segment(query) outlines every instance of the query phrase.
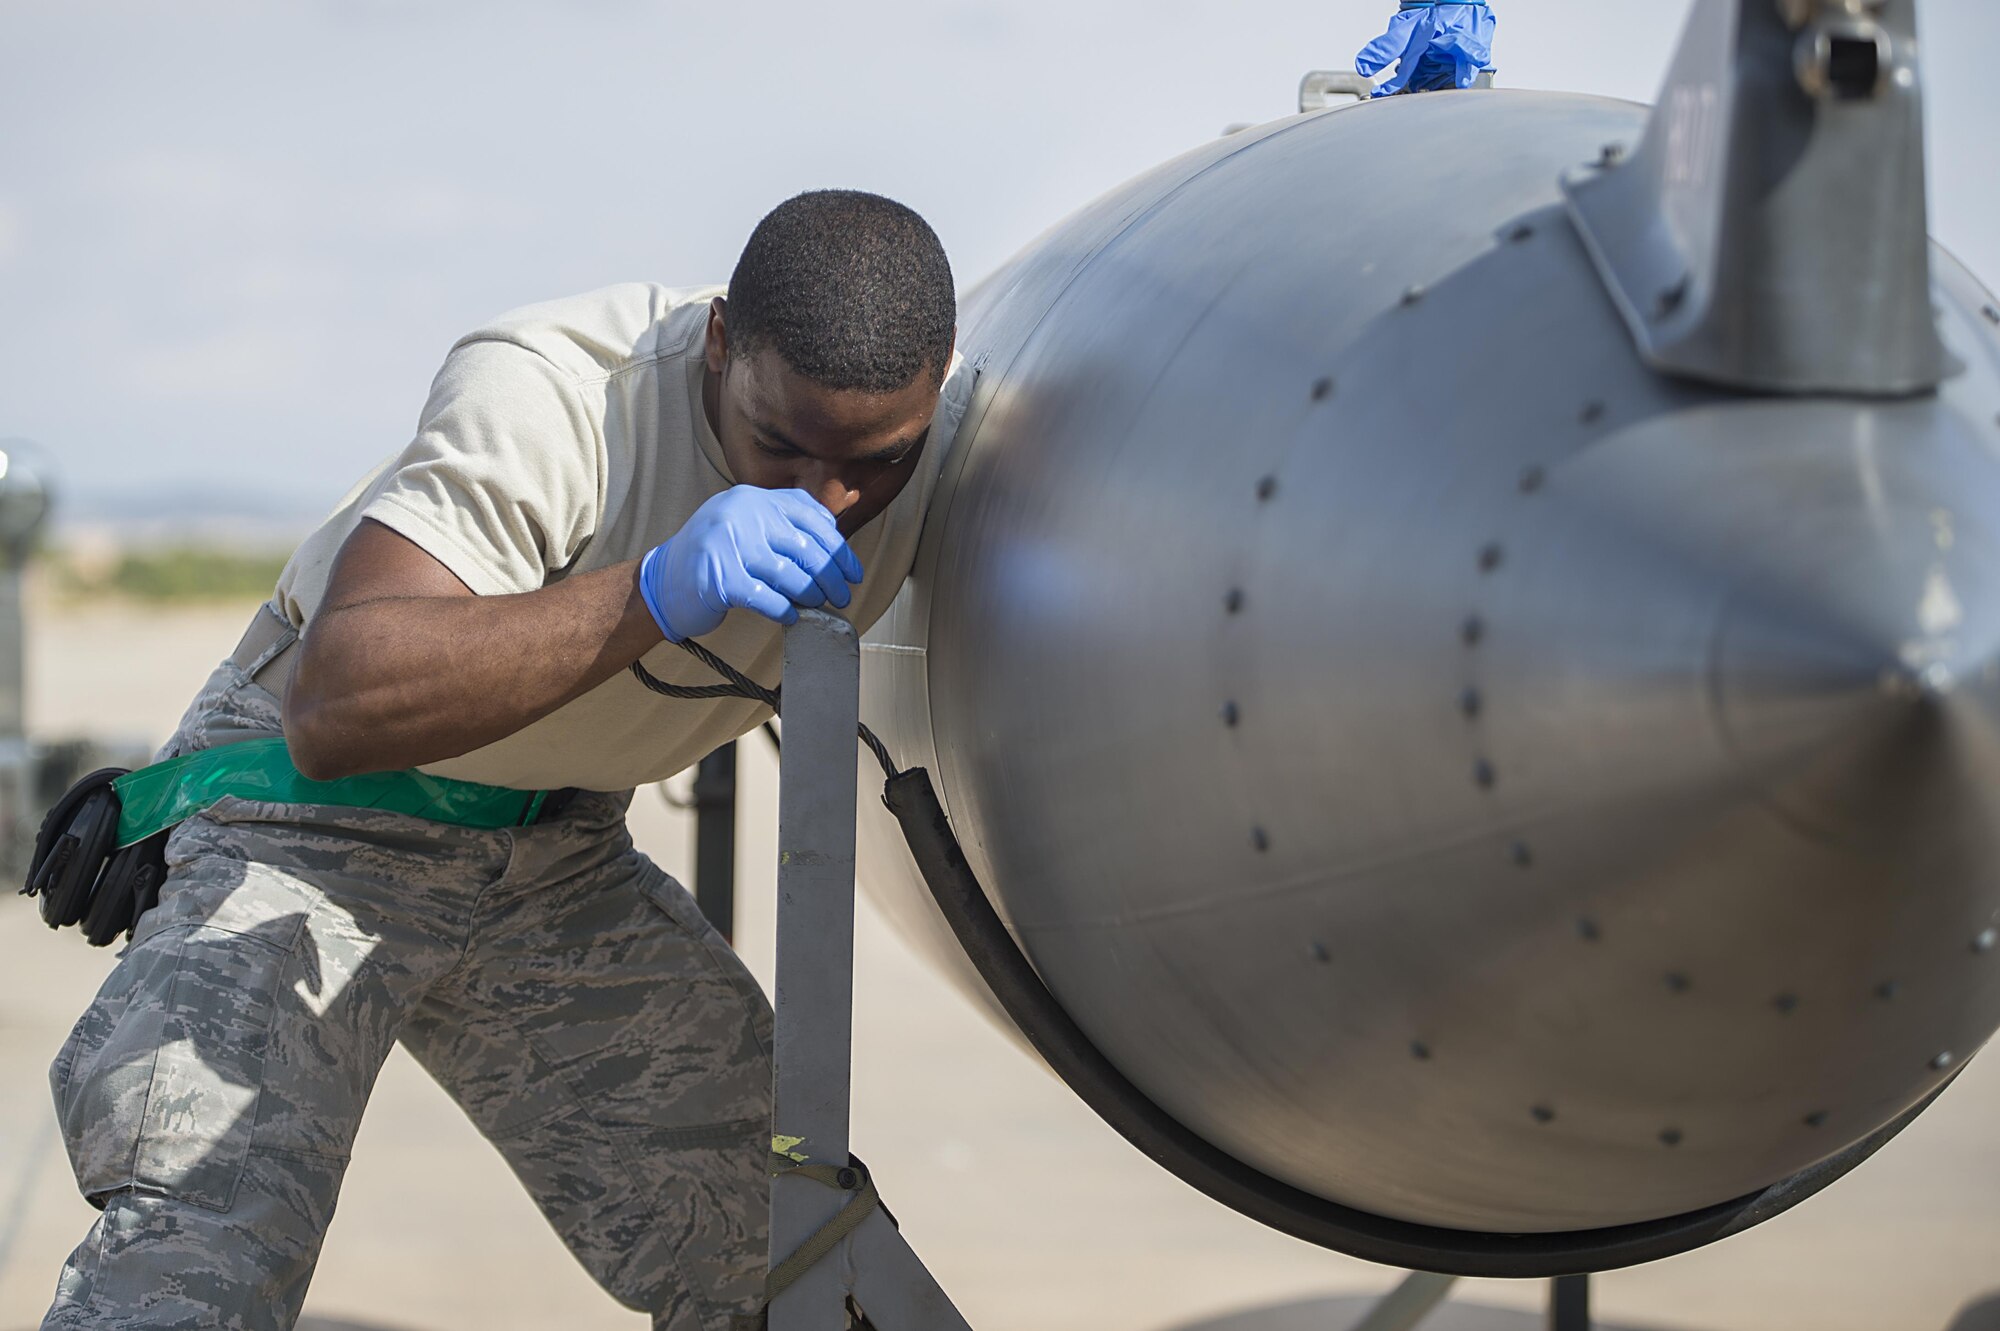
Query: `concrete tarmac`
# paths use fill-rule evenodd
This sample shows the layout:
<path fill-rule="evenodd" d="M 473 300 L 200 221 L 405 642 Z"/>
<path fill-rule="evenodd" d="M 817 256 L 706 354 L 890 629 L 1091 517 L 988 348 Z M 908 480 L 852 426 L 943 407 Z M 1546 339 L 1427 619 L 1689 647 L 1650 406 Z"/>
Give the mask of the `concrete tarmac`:
<path fill-rule="evenodd" d="M 909 1239 L 980 1331 L 1344 1331 L 1399 1273 L 1320 1251 L 1260 1228 L 1178 1184 L 1126 1146 L 907 952 L 864 904 L 858 935 L 855 1148 L 869 1160 Z M 2000 1331 L 2000 1060 L 1976 1060 L 1929 1114 L 1857 1172 L 1796 1210 L 1739 1238 L 1680 1258 L 1599 1278 L 1594 1302 L 1606 1331 Z M 301 1325 L 313 1331 L 640 1331 L 646 1319 L 611 1303 L 573 1263 L 499 1159 L 432 1082 L 400 1051 L 385 1069 L 364 1125 Z M 35 1326 L 63 1257 L 95 1214 L 75 1195 L 48 1105 L 44 1068 L 115 958 L 42 928 L 31 905 L 5 895 L 0 914 L 0 1329 Z M 177 613 L 33 608 L 30 661 L 30 723 L 44 740 L 79 734 L 157 742 L 249 617 L 249 605 Z M 743 745 L 739 945 L 761 979 L 771 976 L 776 782 L 770 750 L 754 736 Z M 1436 1331 L 1531 1331 L 1545 1292 L 1534 1284 L 1470 1281 L 1428 1325 Z M 632 818 L 638 842 L 675 875 L 690 871 L 689 816 L 642 790 Z"/>

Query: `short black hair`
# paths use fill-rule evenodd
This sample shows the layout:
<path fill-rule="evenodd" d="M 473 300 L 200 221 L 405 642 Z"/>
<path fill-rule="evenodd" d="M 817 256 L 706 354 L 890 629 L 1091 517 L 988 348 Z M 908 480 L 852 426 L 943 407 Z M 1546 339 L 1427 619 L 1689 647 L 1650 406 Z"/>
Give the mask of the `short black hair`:
<path fill-rule="evenodd" d="M 859 191 L 825 190 L 801 194 L 774 208 L 755 228 L 732 274 L 727 295 L 726 332 L 731 356 L 771 346 L 797 374 L 825 387 L 881 394 L 903 389 L 925 373 L 942 383 L 955 336 L 956 304 L 951 268 L 936 234 L 916 212 L 887 198 Z"/>

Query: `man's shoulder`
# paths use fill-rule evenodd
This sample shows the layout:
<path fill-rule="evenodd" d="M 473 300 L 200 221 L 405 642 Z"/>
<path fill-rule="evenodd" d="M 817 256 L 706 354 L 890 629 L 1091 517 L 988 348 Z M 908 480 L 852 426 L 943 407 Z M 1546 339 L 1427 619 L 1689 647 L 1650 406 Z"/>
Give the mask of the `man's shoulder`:
<path fill-rule="evenodd" d="M 719 286 L 667 287 L 656 283 L 621 283 L 576 295 L 528 305 L 503 313 L 458 340 L 453 351 L 479 343 L 509 343 L 532 352 L 579 382 L 602 380 L 639 366 L 675 358 L 699 342 L 708 303 L 726 289 Z"/>

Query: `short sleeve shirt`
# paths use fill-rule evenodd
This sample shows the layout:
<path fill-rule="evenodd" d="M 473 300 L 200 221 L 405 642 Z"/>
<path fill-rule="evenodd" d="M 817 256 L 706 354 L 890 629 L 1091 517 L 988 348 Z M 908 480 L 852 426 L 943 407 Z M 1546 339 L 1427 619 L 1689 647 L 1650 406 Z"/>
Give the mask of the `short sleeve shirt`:
<path fill-rule="evenodd" d="M 672 289 L 650 284 L 626 284 L 510 312 L 456 343 L 436 377 L 412 443 L 365 478 L 296 553 L 280 578 L 275 604 L 308 633 L 340 545 L 364 518 L 382 523 L 426 550 L 479 596 L 530 592 L 569 576 L 638 558 L 677 531 L 704 501 L 734 484 L 701 403 L 707 311 L 721 287 Z M 582 788 L 615 791 L 666 778 L 767 719 L 769 710 L 747 699 L 680 700 L 661 697 L 624 672 L 503 740 L 423 768 L 441 776 L 525 789 Z M 911 567 L 924 515 L 970 391 L 971 372 L 955 357 L 916 471 L 896 499 L 849 540 L 867 573 L 845 615 L 863 632 L 886 611 Z M 782 628 L 752 612 L 738 609 L 701 642 L 763 684 L 776 684 L 782 668 Z M 643 662 L 654 676 L 685 685 L 719 681 L 679 646 L 661 644 Z"/>

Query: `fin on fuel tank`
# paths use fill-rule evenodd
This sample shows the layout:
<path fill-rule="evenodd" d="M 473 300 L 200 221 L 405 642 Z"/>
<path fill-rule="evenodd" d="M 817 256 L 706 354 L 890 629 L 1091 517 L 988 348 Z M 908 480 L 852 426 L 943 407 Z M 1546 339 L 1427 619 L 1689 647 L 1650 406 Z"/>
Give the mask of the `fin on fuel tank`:
<path fill-rule="evenodd" d="M 1611 147 L 1597 167 L 1564 183 L 1571 216 L 1647 363 L 1660 372 L 1752 391 L 1897 396 L 1929 391 L 1961 369 L 1938 338 L 1931 289 L 1915 0 L 1701 0 L 1694 11 L 1644 137 L 1627 160 Z"/>

